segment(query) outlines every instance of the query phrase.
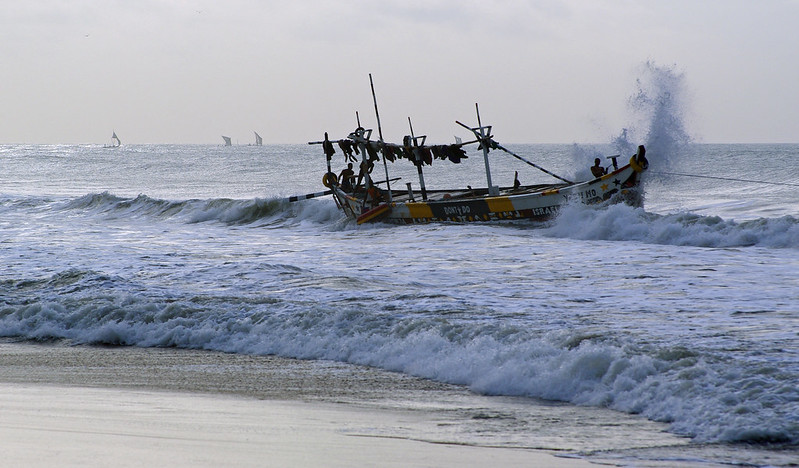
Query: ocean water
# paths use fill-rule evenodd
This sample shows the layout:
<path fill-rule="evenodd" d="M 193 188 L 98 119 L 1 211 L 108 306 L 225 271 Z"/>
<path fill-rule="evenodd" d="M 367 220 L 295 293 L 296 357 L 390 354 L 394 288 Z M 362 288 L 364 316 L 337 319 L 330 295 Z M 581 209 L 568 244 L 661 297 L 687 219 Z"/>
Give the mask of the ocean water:
<path fill-rule="evenodd" d="M 0 336 L 25 340 L 67 340 L 72 343 L 186 348 L 246 354 L 266 354 L 368 366 L 465 386 L 477 394 L 514 397 L 514 406 L 559 401 L 576 410 L 602 408 L 662 423 L 669 434 L 684 437 L 688 447 L 638 447 L 638 452 L 603 453 L 626 464 L 633 460 L 675 461 L 690 448 L 691 462 L 789 465 L 799 458 L 799 145 L 727 145 L 687 144 L 674 151 L 649 150 L 645 207 L 568 205 L 557 219 L 544 224 L 522 221 L 499 224 L 357 225 L 343 217 L 329 196 L 290 203 L 284 197 L 321 191 L 326 162 L 318 145 L 241 146 L 129 145 L 114 149 L 88 145 L 0 145 Z M 505 145 L 514 152 L 565 177 L 585 178 L 595 154 L 613 154 L 611 146 Z M 425 169 L 428 187 L 486 186 L 481 154 L 472 151 L 462 165 L 438 164 Z M 517 170 L 522 183 L 549 182 L 550 177 L 498 151 L 491 154 L 493 182 L 509 186 Z M 391 175 L 418 186 L 414 169 L 400 162 L 390 167 Z M 498 425 L 498 437 L 518 438 L 518 428 Z M 337 172 L 345 165 L 339 152 L 332 161 Z"/>

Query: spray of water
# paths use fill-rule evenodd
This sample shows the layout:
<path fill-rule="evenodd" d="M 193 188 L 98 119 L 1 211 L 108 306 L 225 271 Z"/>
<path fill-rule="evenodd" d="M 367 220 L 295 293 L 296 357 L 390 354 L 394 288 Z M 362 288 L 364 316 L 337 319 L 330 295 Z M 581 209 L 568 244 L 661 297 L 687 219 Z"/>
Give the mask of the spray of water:
<path fill-rule="evenodd" d="M 651 166 L 658 169 L 666 169 L 676 165 L 681 155 L 686 153 L 685 148 L 692 139 L 685 127 L 686 97 L 686 80 L 684 74 L 677 71 L 675 66 L 659 66 L 650 60 L 640 66 L 634 91 L 627 102 L 632 118 L 631 122 L 610 140 L 611 153 L 621 155 L 621 164 L 626 163 L 626 159 L 635 154 L 639 144 L 645 144 Z M 603 148 L 590 147 L 574 144 L 571 150 L 571 155 L 576 167 L 580 168 L 575 175 L 575 179 L 582 180 L 592 177 L 588 168 L 596 157 L 604 160 Z"/>
<path fill-rule="evenodd" d="M 675 70 L 674 66 L 670 67 L 660 66 L 648 60 L 642 67 L 640 76 L 636 81 L 636 90 L 628 101 L 628 106 L 638 118 L 638 121 L 645 122 L 646 135 L 643 139 L 651 163 L 660 168 L 668 167 L 676 163 L 688 143 L 692 140 L 684 125 L 686 107 L 685 99 L 686 93 L 685 75 Z M 630 137 L 641 138 L 624 128 L 620 135 L 613 139 L 614 147 L 622 154 L 632 154 L 635 143 L 630 141 Z"/>

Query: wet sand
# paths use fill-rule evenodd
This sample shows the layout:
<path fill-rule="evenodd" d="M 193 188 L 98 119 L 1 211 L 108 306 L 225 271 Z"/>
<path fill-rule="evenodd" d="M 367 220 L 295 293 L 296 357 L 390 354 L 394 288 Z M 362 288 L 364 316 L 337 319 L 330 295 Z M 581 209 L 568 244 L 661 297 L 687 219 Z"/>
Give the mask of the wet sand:
<path fill-rule="evenodd" d="M 290 466 L 492 466 L 589 466 L 585 461 L 560 459 L 540 451 L 436 444 L 405 439 L 362 435 L 375 427 L 403 425 L 409 415 L 354 408 L 331 404 L 242 398 L 220 395 L 17 384 L 0 384 L 2 458 L 4 466 L 110 466 L 237 467 Z"/>
<path fill-rule="evenodd" d="M 362 466 L 540 466 L 567 467 L 596 466 L 565 451 L 540 449 L 550 446 L 543 437 L 532 446 L 507 429 L 508 420 L 515 425 L 512 399 L 503 401 L 475 395 L 462 388 L 388 372 L 337 363 L 171 349 L 70 346 L 63 343 L 37 344 L 0 341 L 0 455 L 6 466 Z"/>

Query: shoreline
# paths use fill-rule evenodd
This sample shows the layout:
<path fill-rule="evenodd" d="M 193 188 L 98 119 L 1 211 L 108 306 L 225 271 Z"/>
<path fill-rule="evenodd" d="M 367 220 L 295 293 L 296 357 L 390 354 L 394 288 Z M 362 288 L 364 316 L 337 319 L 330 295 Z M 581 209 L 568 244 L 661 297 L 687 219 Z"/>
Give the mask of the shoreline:
<path fill-rule="evenodd" d="M 72 346 L 61 343 L 37 343 L 0 341 L 0 440 L 4 440 L 3 459 L 12 466 L 153 466 L 157 465 L 184 466 L 486 466 L 494 464 L 513 466 L 596 467 L 587 460 L 548 450 L 454 442 L 435 433 L 442 422 L 434 411 L 419 410 L 426 396 L 458 405 L 461 399 L 480 398 L 459 387 L 393 373 L 331 362 L 303 361 L 271 356 L 250 356 L 178 349 Z"/>
<path fill-rule="evenodd" d="M 594 466 L 585 460 L 561 458 L 538 450 L 469 446 L 432 443 L 403 438 L 370 435 L 366 432 L 376 427 L 403 424 L 407 415 L 360 409 L 329 403 L 254 399 L 225 395 L 198 394 L 163 391 L 2 383 L 0 387 L 0 409 L 3 415 L 0 431 L 4 464 L 8 466 L 171 466 L 176 467 L 259 466 L 325 466 L 334 467 L 365 466 L 487 466 L 495 462 L 505 466 L 549 466 L 562 468 Z"/>

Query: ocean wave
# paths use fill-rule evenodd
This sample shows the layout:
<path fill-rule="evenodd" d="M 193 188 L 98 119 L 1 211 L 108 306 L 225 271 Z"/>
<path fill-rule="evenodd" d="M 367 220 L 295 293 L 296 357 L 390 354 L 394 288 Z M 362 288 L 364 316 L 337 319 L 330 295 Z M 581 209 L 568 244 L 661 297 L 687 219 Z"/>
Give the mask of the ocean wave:
<path fill-rule="evenodd" d="M 123 285 L 92 294 L 88 283 L 119 281 L 90 271 L 70 271 L 42 280 L 41 289 L 87 286 L 74 294 L 58 294 L 37 302 L 7 300 L 0 308 L 0 335 L 39 340 L 68 339 L 77 343 L 192 348 L 248 354 L 268 354 L 307 359 L 325 359 L 376 367 L 465 386 L 482 394 L 527 396 L 611 408 L 670 424 L 671 430 L 703 442 L 799 443 L 799 416 L 796 411 L 799 392 L 792 377 L 795 369 L 778 368 L 767 362 L 739 362 L 693 349 L 637 346 L 623 337 L 573 330 L 535 333 L 521 322 L 474 322 L 432 315 L 401 316 L 356 305 L 294 302 L 289 299 L 256 295 L 194 296 L 176 300 L 142 296 Z M 11 299 L 16 284 L 0 284 Z"/>
<path fill-rule="evenodd" d="M 280 224 L 290 220 L 296 222 L 309 221 L 323 223 L 340 217 L 334 204 L 319 200 L 307 200 L 291 203 L 282 198 L 259 198 L 242 200 L 222 198 L 173 201 L 154 198 L 144 195 L 131 198 L 120 197 L 107 192 L 84 195 L 62 204 L 62 210 L 91 212 L 112 219 L 131 218 L 176 219 L 188 223 L 219 222 L 230 225 L 257 225 Z"/>
<path fill-rule="evenodd" d="M 572 202 L 562 208 L 558 216 L 541 231 L 544 236 L 585 240 L 635 241 L 656 244 L 719 248 L 746 247 L 754 246 L 769 248 L 799 248 L 799 219 L 789 215 L 776 218 L 762 218 L 738 222 L 715 216 L 705 216 L 689 212 L 680 212 L 664 215 L 657 214 L 623 204 L 596 207 Z M 140 195 L 134 198 L 126 198 L 104 192 L 86 195 L 61 203 L 60 209 L 68 211 L 80 211 L 102 216 L 108 219 L 173 219 L 187 223 L 219 222 L 228 225 L 251 225 L 257 227 L 288 227 L 307 222 L 336 229 L 349 227 L 347 220 L 330 199 L 313 199 L 290 203 L 284 198 L 259 198 L 242 200 L 223 198 L 171 201 Z M 367 229 L 385 227 L 379 224 L 360 227 Z M 35 208 L 45 202 L 33 203 Z"/>
<path fill-rule="evenodd" d="M 0 196 L 0 213 L 13 212 L 20 210 L 35 210 L 52 203 L 52 200 L 46 197 L 23 197 L 23 198 L 7 196 Z"/>
<path fill-rule="evenodd" d="M 544 230 L 545 236 L 589 240 L 636 241 L 657 244 L 717 248 L 748 247 L 753 246 L 769 248 L 799 248 L 799 219 L 789 216 L 774 218 L 761 218 L 749 221 L 736 222 L 716 216 L 706 216 L 685 212 L 662 215 L 647 212 L 643 209 L 621 204 L 598 208 L 575 203 L 564 207 L 557 218 Z"/>

